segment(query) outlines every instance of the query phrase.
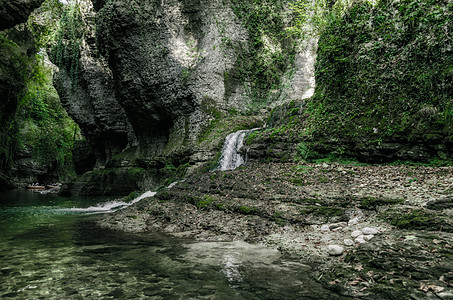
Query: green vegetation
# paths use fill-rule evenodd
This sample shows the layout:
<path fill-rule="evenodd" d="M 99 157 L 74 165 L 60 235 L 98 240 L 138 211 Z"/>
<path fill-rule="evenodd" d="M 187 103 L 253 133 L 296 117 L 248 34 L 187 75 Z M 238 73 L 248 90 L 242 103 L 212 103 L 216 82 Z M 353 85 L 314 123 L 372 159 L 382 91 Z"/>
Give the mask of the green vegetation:
<path fill-rule="evenodd" d="M 60 68 L 67 69 L 72 80 L 72 86 L 74 87 L 78 82 L 78 78 L 80 70 L 80 47 L 82 34 L 84 29 L 84 25 L 82 21 L 82 17 L 78 1 L 70 1 L 70 4 L 66 6 L 62 13 L 61 18 L 59 21 L 59 25 L 55 32 L 54 40 L 50 54 L 52 61 Z"/>
<path fill-rule="evenodd" d="M 417 230 L 440 231 L 453 232 L 453 226 L 450 221 L 449 217 L 443 216 L 439 214 L 434 214 L 428 211 L 421 209 L 415 209 L 404 213 L 400 212 L 402 211 L 391 210 L 384 213 L 380 215 L 392 225 L 398 228 L 403 229 Z"/>
<path fill-rule="evenodd" d="M 289 76 L 292 71 L 292 65 L 294 61 L 296 45 L 295 41 L 285 32 L 286 25 L 284 20 L 288 17 L 285 8 L 289 1 L 272 0 L 268 1 L 255 0 L 249 1 L 233 0 L 232 5 L 233 11 L 242 22 L 243 26 L 247 29 L 249 37 L 249 43 L 247 48 L 243 45 L 233 45 L 227 37 L 221 37 L 225 47 L 229 47 L 234 49 L 238 56 L 235 68 L 225 74 L 226 83 L 227 85 L 230 79 L 237 79 L 241 81 L 250 83 L 247 95 L 253 100 L 253 105 L 252 110 L 264 105 L 269 101 L 281 95 L 274 93 L 282 93 L 282 77 Z"/>
<path fill-rule="evenodd" d="M 126 195 L 125 201 L 128 202 L 133 200 L 141 195 L 142 194 L 138 191 L 135 191 L 131 192 L 127 197 Z"/>
<path fill-rule="evenodd" d="M 271 219 L 273 221 L 279 226 L 283 227 L 284 226 L 287 224 L 287 220 L 286 220 L 282 217 L 283 213 L 281 212 L 275 212 Z"/>
<path fill-rule="evenodd" d="M 196 206 L 198 207 L 196 208 L 204 208 L 212 205 L 217 199 L 211 196 L 207 195 L 205 196 L 197 202 Z"/>
<path fill-rule="evenodd" d="M 26 24 L 22 25 L 16 29 L 5 31 L 6 36 L 2 34 L 0 38 L 1 42 L 2 56 L 11 59 L 13 64 L 20 72 L 20 78 L 10 79 L 11 83 L 10 95 L 17 95 L 17 107 L 11 111 L 12 117 L 5 126 L 2 132 L 0 152 L 0 166 L 2 170 L 12 176 L 21 176 L 21 174 L 12 174 L 9 169 L 17 160 L 24 159 L 28 173 L 31 165 L 55 179 L 67 179 L 74 176 L 74 168 L 72 162 L 72 150 L 75 140 L 80 138 L 80 131 L 75 123 L 69 117 L 61 105 L 57 94 L 52 83 L 53 70 L 44 49 L 54 42 L 64 26 L 61 26 L 60 18 L 65 12 L 74 11 L 75 1 L 69 6 L 63 4 L 57 0 L 46 0 L 30 17 Z M 77 23 L 73 23 L 73 29 L 81 25 Z M 14 74 L 11 69 L 4 71 L 10 74 Z M 61 57 L 68 54 L 61 50 Z M 74 63 L 73 76 L 77 73 Z M 74 30 L 64 29 L 74 34 Z M 17 40 L 18 45 L 10 39 Z"/>
<path fill-rule="evenodd" d="M 317 138 L 327 135 L 332 139 L 347 139 L 356 143 L 364 139 L 378 146 L 388 140 L 415 140 L 420 138 L 429 143 L 441 139 L 452 140 L 453 130 L 451 123 L 453 90 L 451 86 L 453 65 L 452 44 L 449 34 L 452 28 L 451 16 L 452 4 L 447 1 L 425 1 L 407 0 L 401 1 L 381 0 L 375 7 L 365 2 L 357 2 L 340 18 L 332 18 L 322 32 L 319 43 L 316 71 L 317 88 L 315 96 L 308 104 L 311 125 Z"/>
<path fill-rule="evenodd" d="M 257 210 L 255 207 L 244 206 L 240 206 L 242 207 L 239 207 L 239 212 L 243 214 L 249 215 L 250 214 L 256 214 Z"/>
<path fill-rule="evenodd" d="M 379 206 L 392 205 L 401 204 L 405 201 L 402 199 L 383 198 L 365 197 L 361 199 L 360 200 L 360 208 L 361 208 L 369 210 L 373 210 L 375 209 Z"/>
<path fill-rule="evenodd" d="M 72 150 L 75 140 L 79 137 L 80 133 L 78 127 L 69 117 L 61 105 L 57 94 L 52 84 L 52 70 L 44 53 L 38 53 L 35 58 L 32 71 L 33 76 L 27 80 L 27 84 L 26 92 L 22 94 L 18 105 L 17 112 L 11 124 L 7 133 L 7 145 L 4 151 L 8 153 L 6 157 L 8 165 L 12 163 L 18 153 L 26 153 L 35 161 L 46 168 L 48 172 L 63 178 L 74 175 L 72 160 Z"/>
<path fill-rule="evenodd" d="M 189 163 L 184 163 L 176 166 L 171 162 L 167 162 L 164 167 L 160 169 L 160 173 L 161 173 L 163 178 L 166 178 L 164 185 L 167 186 L 173 182 L 174 182 L 183 178 L 189 166 Z"/>

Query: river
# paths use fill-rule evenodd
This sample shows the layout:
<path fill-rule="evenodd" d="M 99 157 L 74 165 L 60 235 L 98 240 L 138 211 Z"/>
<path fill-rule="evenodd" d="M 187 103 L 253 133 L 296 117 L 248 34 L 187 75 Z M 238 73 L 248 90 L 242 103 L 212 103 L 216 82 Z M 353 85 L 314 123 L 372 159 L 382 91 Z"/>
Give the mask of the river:
<path fill-rule="evenodd" d="M 88 198 L 65 198 L 55 195 L 45 195 L 24 190 L 22 191 L 0 192 L 0 299 L 13 299 L 338 299 L 307 276 L 312 268 L 297 261 L 282 258 L 278 251 L 242 242 L 199 242 L 189 239 L 180 239 L 157 233 L 147 234 L 129 234 L 112 231 L 98 227 L 95 222 L 103 214 L 89 214 L 67 209 L 88 207 L 112 199 Z"/>

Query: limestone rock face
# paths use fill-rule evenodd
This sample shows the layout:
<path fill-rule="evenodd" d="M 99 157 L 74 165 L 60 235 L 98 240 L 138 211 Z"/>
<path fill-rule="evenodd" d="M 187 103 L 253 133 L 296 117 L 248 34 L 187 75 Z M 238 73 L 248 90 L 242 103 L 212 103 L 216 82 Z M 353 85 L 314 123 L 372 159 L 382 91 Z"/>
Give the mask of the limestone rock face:
<path fill-rule="evenodd" d="M 25 22 L 28 18 L 32 11 L 40 6 L 45 0 L 6 0 L 0 2 L 0 30 L 11 28 L 18 24 Z"/>
<path fill-rule="evenodd" d="M 246 32 L 239 24 L 230 8 L 221 1 L 141 1 L 137 2 L 123 1 L 113 1 L 101 8 L 98 15 L 97 37 L 103 54 L 109 58 L 109 64 L 114 76 L 117 98 L 125 110 L 137 136 L 142 151 L 153 153 L 160 153 L 164 150 L 171 135 L 181 136 L 175 141 L 189 143 L 209 118 L 209 108 L 224 109 L 244 106 L 237 96 L 239 88 L 229 92 L 229 97 L 225 97 L 226 91 L 223 74 L 235 64 L 235 56 L 226 52 L 218 45 L 219 29 L 216 25 L 216 19 L 226 23 L 232 40 L 238 42 L 246 39 Z"/>
<path fill-rule="evenodd" d="M 69 69 L 61 68 L 55 79 L 57 89 L 68 112 L 80 126 L 95 150 L 97 166 L 109 168 L 138 167 L 148 170 L 172 162 L 176 166 L 188 164 L 190 170 L 203 167 L 207 162 L 215 157 L 226 134 L 216 136 L 214 140 L 202 140 L 213 123 L 232 111 L 241 112 L 246 111 L 252 102 L 250 83 L 240 73 L 250 58 L 249 51 L 253 44 L 244 23 L 233 9 L 235 1 L 215 0 L 140 0 L 136 1 L 116 0 L 111 1 L 95 0 L 79 0 L 85 28 L 80 48 L 80 77 L 75 81 Z M 287 91 L 281 92 L 276 88 L 267 94 L 274 95 L 270 102 L 280 103 L 294 98 L 302 100 L 314 83 L 314 60 L 311 55 L 317 48 L 313 45 L 296 51 L 295 58 L 282 67 L 282 73 L 294 74 L 280 81 Z M 267 37 L 263 37 L 270 49 L 285 47 Z M 121 151 L 121 157 L 110 158 Z"/>
<path fill-rule="evenodd" d="M 129 146 L 134 144 L 135 136 L 124 111 L 116 99 L 112 74 L 105 60 L 99 57 L 95 42 L 94 33 L 90 29 L 94 24 L 94 12 L 89 2 L 85 2 L 81 7 L 84 25 L 87 29 L 80 42 L 80 57 L 78 64 L 80 69 L 76 79 L 69 70 L 62 67 L 54 76 L 54 84 L 59 94 L 61 103 L 70 115 L 80 127 L 84 135 L 90 143 L 95 156 L 97 166 L 102 166 L 114 155 L 119 153 Z"/>

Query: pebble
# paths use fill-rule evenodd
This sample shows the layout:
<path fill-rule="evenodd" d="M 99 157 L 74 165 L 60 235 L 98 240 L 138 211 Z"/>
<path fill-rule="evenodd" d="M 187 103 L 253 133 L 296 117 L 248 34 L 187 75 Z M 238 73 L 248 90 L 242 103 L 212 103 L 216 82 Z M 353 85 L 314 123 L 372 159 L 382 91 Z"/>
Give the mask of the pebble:
<path fill-rule="evenodd" d="M 340 222 L 338 223 L 333 223 L 329 225 L 329 229 L 332 230 L 336 229 L 337 228 L 342 228 L 347 226 L 347 223 L 345 222 Z"/>
<path fill-rule="evenodd" d="M 354 245 L 354 241 L 350 239 L 344 239 L 344 245 L 348 246 L 352 246 Z"/>
<path fill-rule="evenodd" d="M 375 235 L 379 233 L 379 231 L 377 229 L 369 227 L 366 227 L 362 229 L 362 233 L 365 235 Z"/>
<path fill-rule="evenodd" d="M 362 235 L 362 231 L 358 230 L 356 230 L 352 232 L 351 235 L 352 238 L 356 238 L 361 235 Z"/>
<path fill-rule="evenodd" d="M 363 239 L 367 241 L 371 240 L 374 236 L 375 235 L 363 235 Z"/>
<path fill-rule="evenodd" d="M 359 218 L 357 217 L 354 218 L 349 220 L 348 225 L 351 226 L 355 225 L 359 223 Z"/>
<path fill-rule="evenodd" d="M 328 245 L 328 251 L 329 255 L 333 256 L 337 256 L 341 255 L 344 251 L 344 248 L 338 245 Z"/>
<path fill-rule="evenodd" d="M 330 229 L 328 225 L 322 225 L 320 229 L 321 231 L 325 232 L 330 231 Z"/>
<path fill-rule="evenodd" d="M 358 236 L 355 240 L 356 243 L 360 243 L 361 244 L 366 243 L 365 239 L 364 239 L 363 235 L 359 235 L 361 236 Z"/>

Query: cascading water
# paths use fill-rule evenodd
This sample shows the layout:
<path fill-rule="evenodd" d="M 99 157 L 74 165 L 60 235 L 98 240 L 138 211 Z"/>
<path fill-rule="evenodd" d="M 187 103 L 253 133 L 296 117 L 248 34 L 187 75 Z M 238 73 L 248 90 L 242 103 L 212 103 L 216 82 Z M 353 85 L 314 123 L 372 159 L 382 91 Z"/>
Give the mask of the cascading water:
<path fill-rule="evenodd" d="M 244 138 L 253 131 L 258 129 L 252 129 L 250 130 L 241 130 L 230 134 L 226 137 L 218 167 L 217 166 L 216 170 L 231 170 L 235 169 L 246 162 L 243 154 L 239 153 L 240 149 L 243 145 Z"/>
<path fill-rule="evenodd" d="M 94 213 L 110 213 L 115 211 L 132 205 L 147 197 L 152 197 L 157 193 L 155 192 L 148 191 L 133 200 L 129 202 L 119 201 L 112 201 L 105 203 L 99 204 L 95 206 L 91 206 L 87 208 L 76 208 L 60 209 L 63 211 L 77 212 Z"/>

